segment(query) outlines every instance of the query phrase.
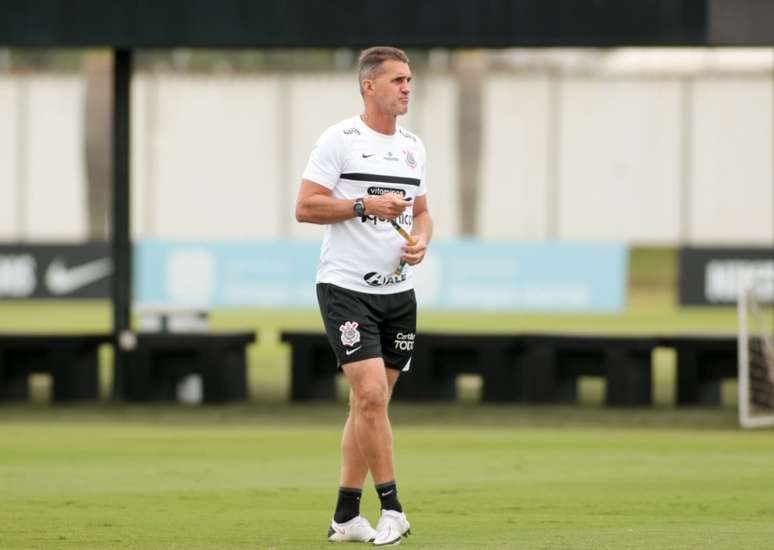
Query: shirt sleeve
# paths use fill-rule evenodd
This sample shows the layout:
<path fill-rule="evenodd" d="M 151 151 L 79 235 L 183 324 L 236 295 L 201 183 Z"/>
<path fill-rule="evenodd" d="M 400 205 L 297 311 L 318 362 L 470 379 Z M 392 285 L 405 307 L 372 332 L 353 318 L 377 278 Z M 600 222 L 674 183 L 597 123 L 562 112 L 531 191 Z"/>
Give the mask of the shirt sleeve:
<path fill-rule="evenodd" d="M 301 178 L 306 179 L 324 186 L 330 189 L 334 188 L 338 181 L 342 172 L 342 167 L 343 161 L 341 132 L 329 127 L 320 137 L 314 146 L 311 153 L 306 167 Z"/>

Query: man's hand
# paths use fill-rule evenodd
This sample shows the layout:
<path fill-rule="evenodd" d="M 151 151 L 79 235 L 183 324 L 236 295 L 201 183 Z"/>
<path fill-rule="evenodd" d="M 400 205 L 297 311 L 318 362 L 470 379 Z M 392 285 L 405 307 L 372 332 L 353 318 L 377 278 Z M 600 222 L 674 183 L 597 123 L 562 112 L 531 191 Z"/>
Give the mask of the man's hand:
<path fill-rule="evenodd" d="M 401 215 L 405 209 L 411 206 L 411 199 L 405 199 L 399 194 L 390 192 L 377 196 L 368 196 L 364 198 L 365 210 L 366 214 L 385 219 L 394 219 Z"/>
<path fill-rule="evenodd" d="M 401 260 L 413 266 L 421 262 L 425 257 L 427 246 L 427 242 L 424 236 L 420 235 L 411 235 L 414 242 L 413 246 L 407 243 L 402 247 L 404 253 L 401 257 Z"/>

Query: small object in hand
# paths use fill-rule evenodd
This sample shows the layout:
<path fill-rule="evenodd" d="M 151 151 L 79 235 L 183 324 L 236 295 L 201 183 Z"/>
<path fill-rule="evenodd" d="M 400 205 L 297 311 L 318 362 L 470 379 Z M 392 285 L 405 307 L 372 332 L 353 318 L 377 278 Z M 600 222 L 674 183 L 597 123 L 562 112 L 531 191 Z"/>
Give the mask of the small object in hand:
<path fill-rule="evenodd" d="M 396 269 L 394 273 L 394 275 L 401 275 L 405 267 L 406 263 L 404 260 L 401 260 L 398 267 Z"/>
<path fill-rule="evenodd" d="M 411 235 L 410 235 L 394 220 L 390 220 L 390 222 L 393 226 L 404 239 L 408 243 L 413 246 L 416 242 Z"/>
<path fill-rule="evenodd" d="M 413 246 L 416 242 L 413 237 L 406 232 L 395 220 L 389 220 L 392 225 L 404 239 L 409 244 Z M 395 271 L 395 275 L 401 275 L 406 264 L 402 259 L 399 265 Z"/>

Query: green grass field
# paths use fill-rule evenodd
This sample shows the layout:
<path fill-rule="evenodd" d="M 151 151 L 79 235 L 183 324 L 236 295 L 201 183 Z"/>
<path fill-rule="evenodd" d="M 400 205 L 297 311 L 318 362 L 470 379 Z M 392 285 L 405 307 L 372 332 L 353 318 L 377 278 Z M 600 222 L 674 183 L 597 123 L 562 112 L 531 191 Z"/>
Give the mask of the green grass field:
<path fill-rule="evenodd" d="M 392 405 L 399 488 L 414 533 L 404 544 L 406 548 L 448 549 L 628 549 L 774 548 L 774 439 L 770 430 L 744 431 L 737 429 L 734 384 L 724 387 L 724 406 L 716 409 L 675 409 L 673 403 L 674 356 L 667 349 L 655 354 L 655 407 L 631 410 L 600 407 L 604 384 L 596 379 L 581 379 L 581 404 L 574 406 L 487 406 L 476 403 L 477 381 L 469 376 L 462 380 L 462 402 L 442 405 Z M 249 350 L 250 403 L 225 407 L 131 406 L 107 401 L 112 366 L 109 348 L 102 354 L 103 403 L 54 407 L 47 404 L 48 382 L 43 376 L 35 379 L 33 404 L 0 405 L 0 549 L 55 548 L 235 548 L 288 549 L 331 548 L 324 538 L 336 496 L 339 434 L 346 414 L 344 404 L 288 405 L 288 350 L 277 340 L 281 329 L 322 329 L 316 311 L 213 311 L 212 328 L 256 330 L 261 341 Z M 653 250 L 633 253 L 628 307 L 621 315 L 535 315 L 420 313 L 420 330 L 672 333 L 736 331 L 735 311 L 726 309 L 681 309 L 675 305 L 673 251 Z M 107 331 L 111 319 L 107 303 L 0 303 L 0 331 Z M 368 484 L 361 509 L 375 522 L 378 500 Z"/>
<path fill-rule="evenodd" d="M 411 406 L 393 406 L 399 488 L 415 533 L 403 544 L 409 548 L 443 549 L 534 548 L 639 549 L 772 548 L 774 544 L 774 500 L 774 439 L 769 432 L 743 432 L 736 428 L 734 410 L 607 410 L 595 407 L 490 407 L 475 405 Z M 338 465 L 338 436 L 344 413 L 337 405 L 291 407 L 277 404 L 214 408 L 97 406 L 69 408 L 7 407 L 0 410 L 0 548 L 213 548 L 299 549 L 330 548 L 324 537 L 335 499 Z M 361 508 L 373 521 L 379 501 L 368 485 Z"/>

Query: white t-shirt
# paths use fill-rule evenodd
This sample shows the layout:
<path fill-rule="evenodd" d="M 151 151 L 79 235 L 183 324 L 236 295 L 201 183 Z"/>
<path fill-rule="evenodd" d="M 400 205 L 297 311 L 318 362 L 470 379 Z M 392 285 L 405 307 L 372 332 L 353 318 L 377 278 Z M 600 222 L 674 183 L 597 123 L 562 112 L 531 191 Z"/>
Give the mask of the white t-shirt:
<path fill-rule="evenodd" d="M 386 135 L 373 131 L 357 116 L 335 124 L 323 132 L 312 151 L 303 178 L 332 189 L 332 197 L 351 200 L 369 195 L 378 195 L 396 191 L 408 199 L 426 194 L 426 158 L 424 145 L 416 136 L 397 125 L 394 135 Z M 322 246 L 316 279 L 318 283 L 330 283 L 352 290 L 375 294 L 388 294 L 412 289 L 411 266 L 405 265 L 400 273 L 396 273 L 405 241 L 387 219 L 366 216 L 327 225 Z M 413 203 L 395 220 L 410 234 L 413 223 Z"/>

